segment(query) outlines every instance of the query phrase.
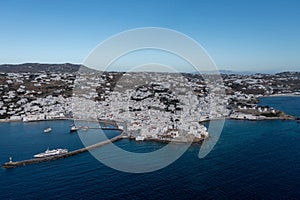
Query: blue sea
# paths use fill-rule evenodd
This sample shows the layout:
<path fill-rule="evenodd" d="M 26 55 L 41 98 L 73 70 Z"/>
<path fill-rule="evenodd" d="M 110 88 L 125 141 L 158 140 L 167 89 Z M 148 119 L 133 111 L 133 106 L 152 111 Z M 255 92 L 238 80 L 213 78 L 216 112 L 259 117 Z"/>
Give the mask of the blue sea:
<path fill-rule="evenodd" d="M 149 173 L 135 174 L 117 171 L 106 166 L 93 157 L 89 152 L 56 161 L 30 165 L 12 169 L 0 169 L 0 199 L 230 199 L 300 199 L 300 124 L 295 121 L 274 120 L 264 121 L 243 121 L 227 120 L 220 138 L 212 151 L 203 159 L 198 158 L 200 145 L 193 145 L 175 162 L 163 169 Z M 0 163 L 6 162 L 11 155 L 14 160 L 29 159 L 35 154 L 43 151 L 48 148 L 67 148 L 71 150 L 84 147 L 77 133 L 69 133 L 69 126 L 74 122 L 70 121 L 46 121 L 44 122 L 22 123 L 0 123 Z M 273 97 L 261 99 L 261 105 L 268 105 L 300 117 L 300 97 Z M 165 144 L 153 142 L 138 142 L 127 140 L 121 140 L 115 143 L 123 149 L 134 152 L 148 152 L 160 148 Z M 49 134 L 44 134 L 43 129 L 50 126 L 54 130 Z M 119 134 L 115 131 L 106 131 L 105 134 L 109 137 Z M 92 132 L 80 133 L 92 138 L 94 134 L 100 134 Z M 117 159 L 119 155 L 111 155 Z"/>

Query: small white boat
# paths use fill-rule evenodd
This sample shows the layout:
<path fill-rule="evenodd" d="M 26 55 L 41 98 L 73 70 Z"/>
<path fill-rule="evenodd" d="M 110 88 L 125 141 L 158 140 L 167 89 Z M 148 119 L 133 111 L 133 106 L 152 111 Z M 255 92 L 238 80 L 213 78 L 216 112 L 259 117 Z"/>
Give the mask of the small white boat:
<path fill-rule="evenodd" d="M 49 128 L 44 129 L 44 133 L 48 133 L 52 131 L 52 128 L 49 127 Z"/>
<path fill-rule="evenodd" d="M 143 141 L 145 138 L 142 136 L 138 136 L 134 139 L 137 141 Z"/>
<path fill-rule="evenodd" d="M 71 125 L 70 132 L 74 132 L 80 129 L 80 127 L 76 127 L 74 124 L 72 127 Z"/>

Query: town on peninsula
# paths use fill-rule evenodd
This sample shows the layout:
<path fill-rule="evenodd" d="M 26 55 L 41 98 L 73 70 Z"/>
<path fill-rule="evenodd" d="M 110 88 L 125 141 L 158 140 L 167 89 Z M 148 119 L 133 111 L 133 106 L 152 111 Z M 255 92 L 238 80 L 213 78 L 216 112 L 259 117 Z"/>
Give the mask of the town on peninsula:
<path fill-rule="evenodd" d="M 221 73 L 222 81 L 210 87 L 205 79 L 214 77 L 214 75 L 194 73 L 139 72 L 98 72 L 79 65 L 69 64 L 49 64 L 27 63 L 18 65 L 0 65 L 0 122 L 21 121 L 28 122 L 33 121 L 63 119 L 86 120 L 99 120 L 116 122 L 120 129 L 134 137 L 142 140 L 147 139 L 188 141 L 191 137 L 194 140 L 202 140 L 208 137 L 207 128 L 200 122 L 225 118 L 245 120 L 282 119 L 298 119 L 272 107 L 259 105 L 259 98 L 264 96 L 285 95 L 300 95 L 300 72 L 285 72 L 274 74 L 247 74 Z M 81 100 L 84 96 L 85 101 Z"/>

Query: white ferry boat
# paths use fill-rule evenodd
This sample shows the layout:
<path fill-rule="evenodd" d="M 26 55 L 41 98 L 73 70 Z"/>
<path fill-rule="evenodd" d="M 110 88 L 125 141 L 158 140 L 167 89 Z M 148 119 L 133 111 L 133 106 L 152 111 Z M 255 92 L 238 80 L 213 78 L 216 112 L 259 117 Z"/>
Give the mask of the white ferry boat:
<path fill-rule="evenodd" d="M 44 133 L 48 133 L 52 131 L 52 128 L 49 127 L 49 128 L 44 129 Z"/>
<path fill-rule="evenodd" d="M 59 155 L 62 154 L 68 153 L 68 149 L 61 149 L 60 148 L 51 150 L 47 149 L 45 152 L 34 155 L 34 158 L 42 158 L 46 157 Z"/>

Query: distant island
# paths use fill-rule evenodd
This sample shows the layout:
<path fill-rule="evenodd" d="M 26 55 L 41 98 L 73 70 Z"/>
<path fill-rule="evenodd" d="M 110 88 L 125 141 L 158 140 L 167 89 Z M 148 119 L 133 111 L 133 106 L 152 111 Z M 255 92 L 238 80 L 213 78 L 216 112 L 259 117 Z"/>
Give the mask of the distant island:
<path fill-rule="evenodd" d="M 126 123 L 121 126 L 129 133 L 141 139 L 150 138 L 188 140 L 190 135 L 201 140 L 208 135 L 206 128 L 199 122 L 222 118 L 254 120 L 273 119 L 295 119 L 295 117 L 288 115 L 281 111 L 271 107 L 258 105 L 259 97 L 278 95 L 300 95 L 300 72 L 285 72 L 274 74 L 221 74 L 223 81 L 211 89 L 206 83 L 201 74 L 189 73 L 177 74 L 153 72 L 138 72 L 134 73 L 116 72 L 98 72 L 77 64 L 49 64 L 28 63 L 17 65 L 0 65 L 0 122 L 19 121 L 31 121 L 61 119 L 83 119 L 87 116 L 81 115 L 88 109 L 85 104 L 72 105 L 75 99 L 82 95 L 88 100 L 94 102 L 97 107 L 94 111 L 95 115 L 94 120 L 108 120 Z M 211 92 L 223 89 L 224 93 L 217 99 Z M 77 94 L 78 86 L 85 93 Z M 74 108 L 78 111 L 75 117 Z M 213 100 L 215 105 L 210 105 Z"/>

